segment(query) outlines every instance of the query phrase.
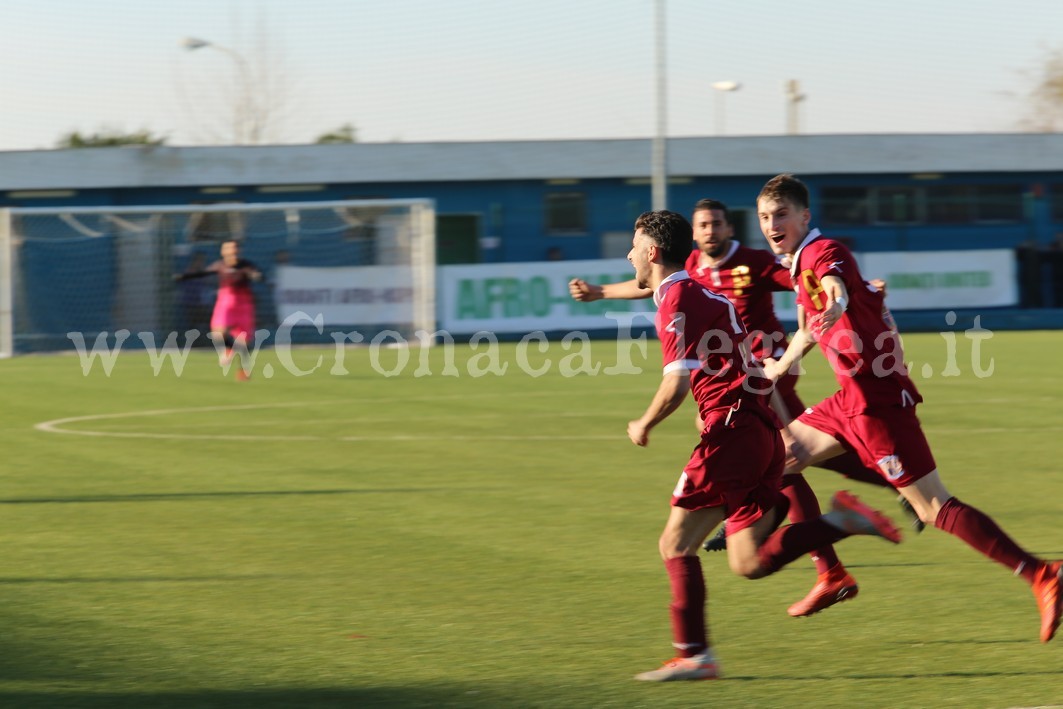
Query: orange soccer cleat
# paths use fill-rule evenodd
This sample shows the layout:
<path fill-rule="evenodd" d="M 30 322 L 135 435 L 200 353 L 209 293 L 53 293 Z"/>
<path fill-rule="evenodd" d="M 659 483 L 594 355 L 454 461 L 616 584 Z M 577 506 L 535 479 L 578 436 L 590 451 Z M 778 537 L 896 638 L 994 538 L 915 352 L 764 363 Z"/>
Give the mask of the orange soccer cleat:
<path fill-rule="evenodd" d="M 1042 617 L 1040 636 L 1041 642 L 1048 642 L 1053 638 L 1059 626 L 1063 612 L 1063 594 L 1060 589 L 1063 584 L 1063 562 L 1048 563 L 1037 573 L 1032 588 Z"/>
<path fill-rule="evenodd" d="M 816 583 L 805 598 L 789 607 L 787 611 L 790 616 L 795 617 L 810 616 L 838 603 L 855 597 L 858 593 L 859 588 L 855 580 L 845 569 L 841 564 L 837 564 L 825 573 L 819 575 Z"/>
<path fill-rule="evenodd" d="M 840 516 L 843 531 L 851 535 L 868 535 L 879 536 L 895 544 L 901 543 L 901 532 L 888 517 L 859 500 L 855 495 L 846 491 L 840 491 L 832 497 L 832 512 Z"/>

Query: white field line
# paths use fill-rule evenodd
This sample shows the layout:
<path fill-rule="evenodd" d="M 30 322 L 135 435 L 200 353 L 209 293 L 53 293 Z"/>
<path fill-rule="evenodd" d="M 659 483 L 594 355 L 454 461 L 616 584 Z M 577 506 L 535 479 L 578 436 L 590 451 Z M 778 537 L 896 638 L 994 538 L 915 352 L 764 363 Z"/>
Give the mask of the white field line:
<path fill-rule="evenodd" d="M 236 411 L 288 407 L 306 407 L 328 405 L 349 405 L 350 402 L 334 401 L 319 402 L 290 402 L 271 404 L 252 404 L 164 409 L 89 415 L 62 418 L 35 424 L 34 429 L 47 433 L 99 437 L 190 440 L 273 441 L 312 441 L 335 440 L 354 442 L 415 441 L 424 440 L 496 441 L 583 440 L 619 440 L 623 435 L 582 435 L 576 436 L 554 435 L 495 435 L 409 434 L 358 436 L 343 436 L 333 439 L 310 435 L 289 436 L 281 435 L 169 433 L 158 432 L 79 430 L 64 427 L 75 423 L 181 414 Z M 571 412 L 566 414 L 546 414 L 558 417 L 585 417 L 591 414 Z M 350 422 L 372 423 L 381 419 L 346 419 Z M 400 418 L 393 421 L 409 422 L 410 418 Z M 454 417 L 436 417 L 440 420 L 452 420 Z M 676 434 L 663 434 L 659 437 L 672 437 Z M 316 421 L 334 422 L 334 420 L 320 419 Z"/>

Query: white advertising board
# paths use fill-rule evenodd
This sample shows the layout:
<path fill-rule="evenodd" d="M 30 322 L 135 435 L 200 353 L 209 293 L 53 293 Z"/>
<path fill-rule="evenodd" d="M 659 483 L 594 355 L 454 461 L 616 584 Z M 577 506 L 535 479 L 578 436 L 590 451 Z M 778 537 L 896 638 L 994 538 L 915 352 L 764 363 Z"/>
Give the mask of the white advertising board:
<path fill-rule="evenodd" d="M 300 311 L 314 317 L 320 314 L 324 320 L 324 326 L 382 324 L 411 321 L 413 294 L 411 274 L 409 266 L 379 266 L 318 268 L 310 267 L 282 266 L 277 269 L 274 293 L 279 321 Z"/>
<path fill-rule="evenodd" d="M 1012 306 L 1019 303 L 1016 254 L 1012 249 L 991 250 L 864 253 L 861 259 L 861 268 L 866 279 L 880 278 L 887 282 L 887 306 L 892 310 L 937 309 Z"/>

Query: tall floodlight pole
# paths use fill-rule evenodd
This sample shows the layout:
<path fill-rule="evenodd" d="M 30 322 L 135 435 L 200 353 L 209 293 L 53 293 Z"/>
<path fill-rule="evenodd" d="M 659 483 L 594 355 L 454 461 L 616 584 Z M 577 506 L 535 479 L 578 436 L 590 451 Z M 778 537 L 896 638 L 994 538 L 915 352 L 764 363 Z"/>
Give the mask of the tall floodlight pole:
<path fill-rule="evenodd" d="M 657 210 L 667 209 L 667 158 L 666 137 L 667 129 L 665 27 L 666 9 L 666 0 L 655 0 L 655 29 L 656 89 L 656 134 L 653 141 L 652 158 L 652 209 Z"/>

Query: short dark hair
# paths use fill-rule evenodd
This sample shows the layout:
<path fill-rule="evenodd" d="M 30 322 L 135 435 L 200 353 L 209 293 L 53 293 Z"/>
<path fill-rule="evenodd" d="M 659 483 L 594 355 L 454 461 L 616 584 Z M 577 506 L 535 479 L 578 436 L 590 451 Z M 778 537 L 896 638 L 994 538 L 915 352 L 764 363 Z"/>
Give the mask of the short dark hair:
<path fill-rule="evenodd" d="M 757 198 L 758 202 L 764 198 L 779 202 L 788 201 L 804 209 L 808 209 L 810 205 L 809 191 L 806 185 L 793 175 L 788 173 L 775 176 L 764 185 Z"/>
<path fill-rule="evenodd" d="M 713 199 L 705 198 L 698 201 L 694 206 L 692 211 L 692 215 L 698 211 L 709 210 L 717 210 L 723 213 L 725 221 L 730 225 L 734 224 L 730 211 L 725 203 Z"/>
<path fill-rule="evenodd" d="M 635 231 L 641 229 L 661 251 L 664 265 L 674 267 L 683 265 L 691 252 L 693 237 L 693 230 L 689 221 L 681 214 L 666 210 L 643 212 L 635 221 Z"/>

